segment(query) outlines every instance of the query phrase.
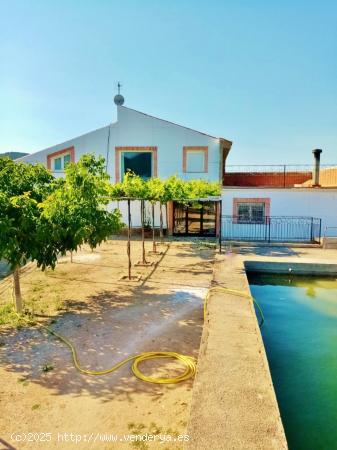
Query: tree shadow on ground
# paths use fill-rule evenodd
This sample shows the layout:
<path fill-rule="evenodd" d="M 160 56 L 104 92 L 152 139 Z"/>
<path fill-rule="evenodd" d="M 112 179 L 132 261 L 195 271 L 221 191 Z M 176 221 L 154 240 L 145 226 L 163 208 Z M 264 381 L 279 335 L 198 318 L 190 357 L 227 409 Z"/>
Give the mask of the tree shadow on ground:
<path fill-rule="evenodd" d="M 130 356 L 145 351 L 174 351 L 196 357 L 198 351 L 202 330 L 202 294 L 167 292 L 158 293 L 158 289 L 148 286 L 127 286 L 122 293 L 103 290 L 98 294 L 91 297 L 89 302 L 69 300 L 68 304 L 69 312 L 62 312 L 51 326 L 57 332 L 68 338 L 77 349 L 80 362 L 84 368 L 94 370 L 103 370 Z M 139 392 L 148 394 L 155 400 L 162 393 L 168 390 L 175 389 L 176 385 L 160 385 L 145 383 L 135 378 L 128 363 L 116 372 L 102 376 L 90 376 L 79 373 L 73 365 L 69 349 L 61 342 L 38 326 L 33 328 L 23 328 L 19 330 L 7 330 L 2 335 L 1 360 L 6 370 L 17 373 L 19 382 L 36 383 L 50 390 L 52 395 L 93 396 L 105 402 L 115 398 L 133 403 L 132 394 Z M 177 363 L 160 361 L 149 361 L 142 364 L 145 374 L 155 370 L 156 375 L 181 373 L 181 368 L 177 373 Z M 53 368 L 47 372 L 42 371 L 47 365 Z M 192 379 L 186 382 L 192 387 Z"/>
<path fill-rule="evenodd" d="M 4 439 L 0 438 L 0 444 L 2 445 L 1 450 L 16 450 L 16 447 L 14 447 L 6 441 Z"/>
<path fill-rule="evenodd" d="M 235 253 L 243 255 L 252 255 L 282 257 L 296 256 L 300 256 L 301 252 L 299 248 L 295 250 L 293 248 L 280 246 L 270 246 L 266 247 L 254 246 L 247 246 L 245 247 L 241 247 L 235 248 Z"/>

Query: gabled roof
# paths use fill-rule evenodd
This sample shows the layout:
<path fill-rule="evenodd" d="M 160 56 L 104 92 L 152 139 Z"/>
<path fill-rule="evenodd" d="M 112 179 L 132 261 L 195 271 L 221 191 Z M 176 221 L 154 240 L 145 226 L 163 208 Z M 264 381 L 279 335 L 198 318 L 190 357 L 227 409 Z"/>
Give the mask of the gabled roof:
<path fill-rule="evenodd" d="M 178 124 L 174 122 L 159 118 L 137 110 L 124 106 L 120 106 L 120 108 L 124 108 L 135 112 L 139 114 L 141 114 L 147 117 L 152 118 L 180 127 L 203 135 L 209 137 L 216 139 L 220 139 L 220 140 L 228 142 L 230 144 L 232 144 L 232 141 L 230 141 L 224 138 L 214 136 L 197 130 Z"/>
<path fill-rule="evenodd" d="M 159 118 L 125 106 L 117 106 L 120 108 L 128 110 L 142 115 L 146 117 L 155 119 L 193 132 L 215 139 L 219 140 L 220 144 L 229 151 L 233 142 L 224 138 L 212 136 L 212 135 L 202 132 L 193 129 L 164 119 Z M 117 121 L 91 131 L 69 139 L 60 143 L 53 145 L 33 153 L 21 157 L 17 159 L 17 161 L 24 160 L 28 157 L 42 153 L 51 149 L 55 147 L 55 146 L 64 145 L 71 141 L 92 133 L 99 130 L 104 130 L 102 129 L 112 127 L 118 125 L 118 118 Z"/>

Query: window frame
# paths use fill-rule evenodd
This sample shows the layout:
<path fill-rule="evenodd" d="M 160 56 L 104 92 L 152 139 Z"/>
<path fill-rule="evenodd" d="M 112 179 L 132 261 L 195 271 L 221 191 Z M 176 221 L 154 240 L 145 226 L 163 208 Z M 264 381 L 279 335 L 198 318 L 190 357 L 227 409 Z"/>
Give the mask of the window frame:
<path fill-rule="evenodd" d="M 74 162 L 75 160 L 75 151 L 74 147 L 70 147 L 52 153 L 47 155 L 47 168 L 53 172 L 57 173 L 61 173 L 65 171 L 65 166 L 64 157 L 69 156 L 69 161 L 67 161 L 67 163 Z M 55 169 L 55 168 L 54 164 L 56 159 L 61 159 L 61 169 Z"/>
<path fill-rule="evenodd" d="M 120 165 L 121 163 L 121 168 L 120 172 L 121 176 L 121 181 L 122 181 L 126 173 L 125 166 L 125 155 L 127 154 L 134 153 L 132 154 L 150 155 L 151 159 L 150 164 L 150 171 L 151 173 L 149 177 L 144 177 L 139 174 L 140 173 L 134 172 L 143 179 L 148 179 L 152 177 L 153 175 L 153 156 L 152 152 L 132 151 L 134 152 L 126 151 L 122 151 L 120 156 L 121 160 Z"/>
<path fill-rule="evenodd" d="M 140 146 L 127 146 L 125 147 L 115 147 L 115 181 L 118 182 L 122 181 L 124 174 L 122 170 L 123 169 L 122 162 L 122 157 L 123 153 L 133 152 L 140 153 L 146 153 L 150 152 L 152 154 L 152 158 L 151 177 L 157 177 L 157 147 L 153 147 L 147 146 L 146 147 Z"/>
<path fill-rule="evenodd" d="M 206 146 L 184 146 L 183 149 L 183 173 L 208 173 L 208 147 Z M 204 156 L 204 166 L 202 171 L 198 171 L 188 170 L 187 164 L 188 154 L 193 152 L 197 153 L 201 153 L 202 152 Z"/>
<path fill-rule="evenodd" d="M 237 205 L 237 223 L 254 223 L 256 224 L 265 222 L 265 203 L 263 202 L 253 203 L 239 202 Z M 253 211 L 253 207 L 257 207 L 255 206 L 262 207 L 262 211 L 261 218 L 254 217 Z M 245 218 L 243 214 L 242 213 L 241 215 L 239 210 L 241 206 L 243 206 L 247 207 L 247 218 Z"/>
<path fill-rule="evenodd" d="M 271 198 L 233 198 L 233 222 L 240 224 L 265 224 L 270 215 L 270 206 Z M 260 205 L 263 204 L 263 217 L 259 220 L 253 220 L 252 207 L 255 205 Z M 249 214 L 249 220 L 240 220 L 239 215 L 239 208 L 241 204 L 248 205 L 250 211 Z"/>

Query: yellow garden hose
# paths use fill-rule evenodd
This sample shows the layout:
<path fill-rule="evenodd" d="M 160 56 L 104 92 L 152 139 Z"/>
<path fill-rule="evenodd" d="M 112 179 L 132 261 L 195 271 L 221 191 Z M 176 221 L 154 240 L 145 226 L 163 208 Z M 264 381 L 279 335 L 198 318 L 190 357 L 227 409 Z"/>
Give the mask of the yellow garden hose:
<path fill-rule="evenodd" d="M 231 294 L 247 298 L 251 298 L 254 304 L 257 308 L 260 314 L 261 319 L 259 323 L 260 328 L 262 326 L 265 320 L 263 312 L 260 306 L 256 300 L 249 294 L 243 291 L 228 288 L 219 286 L 216 286 L 209 289 L 206 295 L 204 303 L 204 319 L 205 321 L 207 310 L 207 305 L 209 297 L 211 292 L 220 292 L 222 291 Z"/>
<path fill-rule="evenodd" d="M 57 333 L 49 328 L 43 326 L 44 329 L 67 345 L 71 351 L 74 365 L 79 372 L 84 374 L 97 376 L 112 373 L 130 361 L 133 361 L 132 370 L 135 376 L 140 379 L 147 382 L 161 384 L 169 384 L 178 383 L 193 377 L 195 375 L 196 367 L 196 360 L 192 357 L 173 352 L 164 352 L 158 351 L 154 352 L 145 352 L 128 357 L 110 368 L 100 371 L 89 370 L 85 369 L 80 365 L 75 347 L 69 340 L 62 335 Z M 183 374 L 170 378 L 160 378 L 162 377 L 155 378 L 144 375 L 139 368 L 139 364 L 144 361 L 159 358 L 171 358 L 181 361 L 186 368 Z"/>
<path fill-rule="evenodd" d="M 80 365 L 76 349 L 72 343 L 67 338 L 48 327 L 42 326 L 48 333 L 54 336 L 64 343 L 70 350 L 72 355 L 74 365 L 79 372 L 88 375 L 99 376 L 114 372 L 124 365 L 133 360 L 132 369 L 135 376 L 139 379 L 148 382 L 158 384 L 175 384 L 191 378 L 196 374 L 196 359 L 190 356 L 183 355 L 175 352 L 161 351 L 143 352 L 139 354 L 128 357 L 110 368 L 101 371 L 89 370 L 85 369 Z M 159 358 L 169 358 L 179 360 L 185 367 L 185 371 L 183 374 L 175 376 L 171 378 L 157 377 L 151 377 L 143 374 L 139 367 L 139 364 L 144 361 Z M 208 303 L 211 292 L 224 292 L 247 298 L 252 298 L 250 295 L 242 291 L 221 287 L 211 287 L 207 293 L 204 302 L 204 321 L 206 317 Z M 262 311 L 258 304 L 253 300 L 259 310 L 261 315 L 262 321 L 260 324 L 261 326 L 264 320 Z"/>

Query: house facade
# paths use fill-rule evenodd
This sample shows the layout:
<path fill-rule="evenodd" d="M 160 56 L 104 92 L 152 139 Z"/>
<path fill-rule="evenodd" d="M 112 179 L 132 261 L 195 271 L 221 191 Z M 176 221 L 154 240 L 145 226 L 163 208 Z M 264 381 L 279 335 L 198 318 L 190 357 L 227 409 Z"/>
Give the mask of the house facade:
<path fill-rule="evenodd" d="M 176 175 L 181 178 L 187 180 L 195 178 L 221 182 L 223 173 L 224 162 L 230 150 L 232 142 L 223 138 L 219 138 L 164 120 L 143 113 L 121 105 L 117 105 L 117 122 L 19 159 L 30 163 L 41 163 L 50 169 L 55 177 L 64 176 L 64 170 L 67 163 L 78 161 L 81 156 L 86 153 L 94 153 L 105 158 L 108 173 L 112 182 L 120 182 L 128 169 L 145 178 L 156 176 L 165 179 L 172 175 Z M 168 224 L 163 224 L 169 228 L 170 233 L 214 236 L 220 230 L 215 230 L 220 223 L 220 211 L 216 201 L 202 202 L 201 208 L 184 208 L 176 204 L 168 204 Z M 133 226 L 140 226 L 140 209 L 139 202 L 133 202 L 131 212 Z M 125 223 L 127 220 L 127 213 L 126 202 L 119 202 L 118 206 L 121 210 Z M 117 203 L 111 203 L 110 208 L 116 207 Z M 158 221 L 159 215 L 157 210 L 155 216 Z M 147 214 L 151 215 L 148 207 Z"/>
<path fill-rule="evenodd" d="M 198 178 L 222 183 L 221 210 L 219 201 L 212 199 L 187 206 L 171 203 L 167 205 L 168 213 L 164 224 L 170 234 L 198 236 L 215 236 L 221 234 L 224 239 L 239 240 L 285 241 L 290 240 L 315 240 L 318 236 L 337 231 L 337 166 L 322 167 L 316 157 L 313 164 L 304 167 L 278 166 L 264 166 L 249 168 L 227 166 L 226 160 L 233 142 L 223 138 L 219 138 L 154 117 L 117 103 L 117 121 L 104 127 L 24 157 L 19 160 L 31 163 L 42 163 L 51 170 L 55 177 L 63 176 L 66 163 L 78 161 L 84 153 L 94 153 L 105 158 L 107 170 L 112 182 L 120 182 L 128 169 L 145 178 L 156 176 L 165 179 L 172 175 L 188 180 Z M 140 226 L 140 202 L 132 202 L 132 226 Z M 120 207 L 125 223 L 127 219 L 127 202 L 111 203 L 110 207 Z M 159 225 L 158 205 L 155 225 Z M 146 213 L 150 222 L 150 211 L 148 206 Z"/>

